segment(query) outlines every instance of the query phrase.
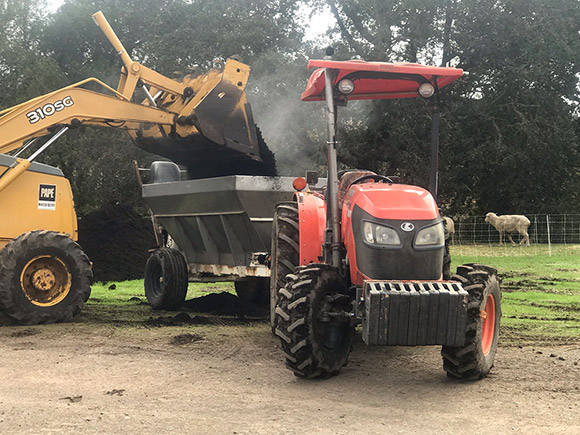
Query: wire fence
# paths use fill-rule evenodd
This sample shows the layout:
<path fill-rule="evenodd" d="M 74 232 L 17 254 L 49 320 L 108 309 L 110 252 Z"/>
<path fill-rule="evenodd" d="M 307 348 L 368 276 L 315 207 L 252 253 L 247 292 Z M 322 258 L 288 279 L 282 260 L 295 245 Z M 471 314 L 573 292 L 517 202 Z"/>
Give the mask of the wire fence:
<path fill-rule="evenodd" d="M 558 249 L 559 252 L 566 252 L 566 247 L 570 246 L 570 253 L 578 254 L 580 250 L 580 214 L 536 214 L 525 216 L 531 221 L 528 230 L 532 252 L 538 249 L 545 250 Z M 470 216 L 466 217 L 454 218 L 455 233 L 451 243 L 456 246 L 487 245 L 491 247 L 499 245 L 499 232 L 490 224 L 485 222 L 485 216 Z M 514 242 L 517 246 L 522 241 L 521 247 L 525 248 L 521 235 L 516 233 L 511 235 Z M 511 248 L 512 243 L 506 233 L 503 238 L 504 246 Z"/>

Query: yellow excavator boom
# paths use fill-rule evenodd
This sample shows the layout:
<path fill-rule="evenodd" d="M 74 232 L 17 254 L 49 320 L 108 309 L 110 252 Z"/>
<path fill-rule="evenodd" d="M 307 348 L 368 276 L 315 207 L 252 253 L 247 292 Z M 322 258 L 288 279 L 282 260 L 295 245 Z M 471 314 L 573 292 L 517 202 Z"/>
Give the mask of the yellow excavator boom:
<path fill-rule="evenodd" d="M 261 152 L 265 146 L 260 141 L 244 91 L 249 77 L 250 67 L 236 60 L 228 58 L 222 71 L 213 70 L 203 75 L 186 74 L 180 81 L 168 78 L 132 60 L 102 13 L 98 12 L 92 16 L 122 60 L 121 76 L 116 90 L 95 78 L 90 78 L 4 110 L 0 112 L 0 153 L 7 153 L 19 148 L 32 139 L 45 136 L 63 128 L 75 128 L 81 125 L 94 125 L 126 129 L 137 145 L 146 150 L 169 158 L 188 167 L 203 168 L 208 160 L 223 161 L 223 171 L 235 173 L 235 166 L 231 162 L 251 161 L 255 175 L 276 175 L 275 164 L 268 161 L 268 167 L 263 167 Z M 0 175 L 0 191 L 25 171 L 25 159 L 19 159 L 16 164 Z M 137 89 L 141 89 L 146 97 L 140 102 L 135 102 Z M 102 92 L 86 89 L 87 85 L 100 88 Z M 228 175 L 217 170 L 214 175 Z"/>

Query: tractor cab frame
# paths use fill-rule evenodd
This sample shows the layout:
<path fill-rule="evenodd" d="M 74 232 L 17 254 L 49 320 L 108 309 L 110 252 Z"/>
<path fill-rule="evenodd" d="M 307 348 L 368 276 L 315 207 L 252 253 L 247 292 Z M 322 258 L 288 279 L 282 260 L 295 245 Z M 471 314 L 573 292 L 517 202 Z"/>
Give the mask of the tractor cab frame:
<path fill-rule="evenodd" d="M 318 68 L 312 74 L 302 95 L 302 101 L 326 101 L 328 139 L 327 143 L 328 169 L 328 204 L 327 233 L 332 235 L 332 242 L 326 245 L 325 261 L 336 267 L 341 267 L 341 259 L 340 220 L 338 203 L 337 124 L 337 107 L 345 105 L 350 100 L 390 99 L 421 97 L 432 102 L 433 111 L 431 140 L 430 191 L 436 201 L 437 195 L 438 177 L 439 121 L 440 115 L 439 90 L 463 75 L 463 70 L 455 68 L 441 67 L 431 67 L 418 64 L 400 63 L 367 62 L 358 60 L 338 61 L 325 60 L 309 60 L 308 68 Z"/>

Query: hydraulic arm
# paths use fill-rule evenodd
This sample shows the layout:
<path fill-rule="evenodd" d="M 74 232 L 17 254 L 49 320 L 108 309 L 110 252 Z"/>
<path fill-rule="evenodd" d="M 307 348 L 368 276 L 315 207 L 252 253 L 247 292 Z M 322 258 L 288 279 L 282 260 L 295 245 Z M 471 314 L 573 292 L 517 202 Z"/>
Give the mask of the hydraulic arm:
<path fill-rule="evenodd" d="M 125 128 L 137 145 L 146 150 L 172 159 L 177 163 L 190 167 L 190 172 L 194 172 L 196 163 L 201 160 L 223 161 L 224 171 L 229 171 L 228 161 L 245 160 L 259 166 L 262 162 L 259 141 L 250 106 L 247 102 L 244 90 L 249 77 L 250 67 L 233 59 L 227 59 L 223 71 L 213 70 L 203 75 L 188 74 L 180 80 L 170 79 L 132 60 L 102 13 L 98 11 L 93 17 L 120 57 L 123 64 L 118 88 L 114 89 L 95 78 L 90 78 L 7 109 L 0 112 L 0 153 L 6 153 L 21 147 L 28 141 L 60 131 L 64 128 L 75 128 L 81 125 L 92 125 Z M 18 159 L 16 164 L 0 175 L 0 191 L 27 169 L 31 160 Z M 261 169 L 260 175 L 275 175 L 275 166 Z M 136 102 L 136 89 L 141 89 L 145 97 L 141 102 Z M 86 89 L 87 84 L 102 91 Z M 224 175 L 218 165 L 217 175 Z"/>

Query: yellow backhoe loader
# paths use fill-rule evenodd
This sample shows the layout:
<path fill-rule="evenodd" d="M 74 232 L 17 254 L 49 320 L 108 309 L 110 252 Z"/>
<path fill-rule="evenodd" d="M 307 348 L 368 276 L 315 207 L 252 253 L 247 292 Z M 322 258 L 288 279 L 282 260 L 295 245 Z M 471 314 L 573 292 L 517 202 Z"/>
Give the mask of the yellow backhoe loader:
<path fill-rule="evenodd" d="M 276 175 L 273 155 L 267 148 L 254 124 L 251 109 L 246 100 L 245 89 L 251 68 L 235 59 L 228 59 L 222 70 L 214 70 L 202 75 L 188 74 L 178 81 L 168 78 L 132 60 L 100 11 L 92 16 L 120 57 L 123 65 L 117 90 L 93 77 L 28 101 L 0 112 L 0 312 L 22 324 L 34 324 L 67 321 L 79 313 L 89 296 L 92 277 L 90 261 L 77 243 L 77 220 L 70 184 L 59 169 L 35 162 L 36 157 L 68 130 L 84 125 L 125 128 L 138 146 L 187 167 L 190 178 L 238 174 Z M 49 139 L 26 159 L 18 156 L 39 138 Z M 136 94 L 138 88 L 144 97 L 139 103 Z"/>

